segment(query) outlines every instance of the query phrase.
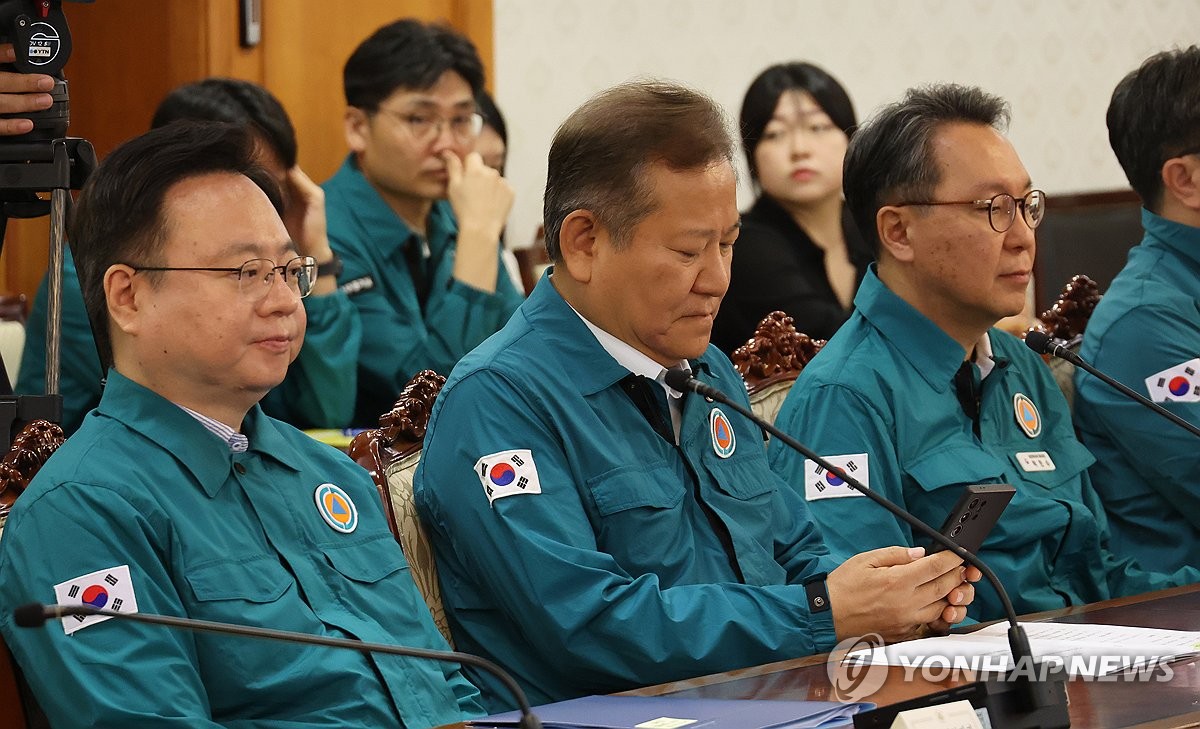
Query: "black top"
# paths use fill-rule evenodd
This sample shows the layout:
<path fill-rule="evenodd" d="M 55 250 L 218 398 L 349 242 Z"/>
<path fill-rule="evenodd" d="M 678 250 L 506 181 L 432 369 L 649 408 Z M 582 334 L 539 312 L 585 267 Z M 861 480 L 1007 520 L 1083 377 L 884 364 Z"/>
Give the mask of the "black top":
<path fill-rule="evenodd" d="M 734 249 L 730 286 L 714 323 L 712 343 L 728 354 L 751 338 L 763 317 L 775 310 L 782 310 L 794 319 L 797 330 L 815 339 L 829 339 L 852 312 L 841 306 L 828 280 L 825 268 L 824 253 L 785 210 L 766 195 L 761 195 L 751 210 L 742 215 L 742 228 Z M 863 240 L 847 209 L 843 205 L 842 224 L 850 261 L 856 270 L 855 292 L 874 257 L 871 247 Z"/>

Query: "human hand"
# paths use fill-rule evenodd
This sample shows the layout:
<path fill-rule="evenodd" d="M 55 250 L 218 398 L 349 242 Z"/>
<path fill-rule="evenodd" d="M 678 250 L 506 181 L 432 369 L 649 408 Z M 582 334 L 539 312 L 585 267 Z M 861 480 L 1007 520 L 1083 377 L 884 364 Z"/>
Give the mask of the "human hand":
<path fill-rule="evenodd" d="M 456 246 L 454 269 L 455 278 L 477 289 L 490 293 L 495 291 L 498 268 L 498 251 L 499 239 L 514 201 L 514 192 L 508 182 L 495 170 L 486 166 L 478 153 L 472 152 L 462 161 L 452 151 L 446 150 L 443 154 L 448 173 L 447 197 L 454 211 L 459 231 Z"/>
<path fill-rule="evenodd" d="M 328 262 L 334 257 L 328 240 L 325 209 L 325 198 L 323 189 L 311 180 L 297 165 L 287 171 L 285 182 L 285 205 L 283 221 L 299 255 L 312 256 L 320 265 Z M 317 276 L 311 293 L 318 296 L 331 293 L 336 290 L 337 282 L 333 275 Z"/>
<path fill-rule="evenodd" d="M 46 110 L 54 103 L 49 92 L 54 88 L 54 80 L 51 76 L 40 74 L 27 74 L 0 70 L 0 113 L 23 113 Z M 33 128 L 33 121 L 29 119 L 13 118 L 0 119 L 0 136 L 8 136 L 29 133 Z M 15 61 L 15 52 L 11 43 L 0 45 L 0 63 L 10 63 Z"/>
<path fill-rule="evenodd" d="M 909 639 L 961 620 L 965 615 L 965 606 L 974 598 L 974 589 L 966 579 L 968 573 L 962 566 L 962 560 L 951 552 L 942 552 L 925 557 L 923 548 L 909 548 L 894 546 L 862 553 L 848 559 L 828 576 L 826 583 L 833 613 L 835 630 L 839 639 L 876 632 L 889 642 Z"/>
<path fill-rule="evenodd" d="M 449 149 L 442 154 L 447 166 L 448 177 L 447 196 L 453 209 L 460 230 L 476 229 L 494 242 L 498 240 L 505 225 L 514 200 L 514 191 L 507 181 L 495 170 L 485 165 L 479 153 L 473 152 L 461 160 Z M 488 253 L 494 255 L 494 247 Z"/>
<path fill-rule="evenodd" d="M 325 199 L 323 189 L 311 180 L 297 165 L 287 171 L 285 183 L 285 207 L 283 221 L 299 254 L 312 256 L 320 262 L 328 260 L 331 256 L 327 233 L 325 210 Z"/>

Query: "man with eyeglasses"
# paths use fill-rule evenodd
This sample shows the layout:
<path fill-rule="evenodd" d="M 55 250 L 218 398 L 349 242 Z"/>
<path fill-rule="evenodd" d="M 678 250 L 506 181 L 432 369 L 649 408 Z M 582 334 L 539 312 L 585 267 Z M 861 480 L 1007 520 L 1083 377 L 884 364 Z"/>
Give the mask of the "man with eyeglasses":
<path fill-rule="evenodd" d="M 258 161 L 252 134 L 237 125 L 187 122 L 156 129 L 114 150 L 95 172 L 80 196 L 70 231 L 82 290 L 109 375 L 100 405 L 43 467 L 11 512 L 0 547 L 0 629 L 53 727 L 218 726 L 428 727 L 454 723 L 481 713 L 477 691 L 453 665 L 317 647 L 174 630 L 110 618 L 62 619 L 34 631 L 15 627 L 12 608 L 27 602 L 85 604 L 121 612 L 157 613 L 383 643 L 447 648 L 412 580 L 369 476 L 349 458 L 262 412 L 259 401 L 282 381 L 303 342 L 307 317 L 301 301 L 312 290 L 315 260 L 298 254 L 282 221 L 280 189 Z"/>
<path fill-rule="evenodd" d="M 1045 610 L 1195 581 L 1193 568 L 1171 575 L 1148 572 L 1130 558 L 1117 558 L 1109 549 L 1106 516 L 1085 470 L 1095 459 L 1075 438 L 1068 405 L 1043 362 L 1017 339 L 993 326 L 1023 308 L 1035 254 L 1034 230 L 1043 218 L 1045 202 L 1004 133 L 1009 114 L 1007 103 L 976 88 L 940 85 L 910 90 L 901 101 L 886 106 L 856 132 L 846 155 L 843 184 L 848 205 L 863 235 L 875 242 L 878 262 L 868 272 L 855 299 L 856 311 L 798 378 L 778 416 L 776 424 L 936 528 L 941 525 L 968 484 L 1009 483 L 1017 493 L 979 552 L 1007 587 L 1018 613 Z M 769 445 L 770 465 L 804 494 L 833 554 L 845 556 L 880 545 L 916 542 L 909 527 L 777 441 Z M 980 621 L 1003 617 L 996 593 L 982 589 L 967 613 Z"/>
<path fill-rule="evenodd" d="M 350 425 L 356 381 L 356 359 L 360 330 L 357 313 L 346 295 L 337 290 L 334 258 L 326 232 L 323 191 L 297 165 L 298 149 L 294 129 L 281 103 L 265 89 L 247 81 L 225 78 L 210 78 L 174 88 L 160 103 L 150 125 L 155 128 L 181 120 L 241 123 L 255 135 L 260 160 L 284 190 L 285 208 L 283 219 L 300 254 L 312 256 L 317 264 L 312 293 L 304 302 L 308 322 L 304 347 L 283 383 L 262 400 L 265 413 L 301 428 L 343 428 Z M 69 436 L 101 399 L 103 371 L 80 290 L 73 257 L 68 249 L 63 266 L 59 390 L 63 399 L 61 424 Z M 20 394 L 41 394 L 45 388 L 48 275 L 41 282 L 27 321 L 27 334 L 15 391 Z"/>
<path fill-rule="evenodd" d="M 1094 365 L 1192 423 L 1200 425 L 1200 83 L 1200 45 L 1153 55 L 1116 85 L 1107 113 L 1110 143 L 1130 183 L 1143 201 L 1142 219 L 1145 235 L 1100 301 L 1085 332 L 1080 354 Z M 1166 568 L 1200 564 L 1200 443 L 1192 436 L 1079 370 L 1076 375 L 1076 420 L 1082 442 L 1098 456 L 1090 472 L 1109 516 L 1114 550 Z"/>
<path fill-rule="evenodd" d="M 483 84 L 483 67 L 471 42 L 449 28 L 403 19 L 379 29 L 356 49 L 344 67 L 346 137 L 351 152 L 342 167 L 325 185 L 331 245 L 345 265 L 338 281 L 359 311 L 364 333 L 360 350 L 355 422 L 373 425 L 391 406 L 411 375 L 427 367 L 447 375 L 459 358 L 501 327 L 523 299 L 501 264 L 500 236 L 513 200 L 512 188 L 473 151 L 483 123 L 474 101 Z"/>

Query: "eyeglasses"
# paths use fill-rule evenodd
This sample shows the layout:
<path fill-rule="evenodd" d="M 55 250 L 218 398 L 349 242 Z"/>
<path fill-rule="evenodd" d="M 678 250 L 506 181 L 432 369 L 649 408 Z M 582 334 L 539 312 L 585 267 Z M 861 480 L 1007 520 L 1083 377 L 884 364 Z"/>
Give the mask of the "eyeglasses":
<path fill-rule="evenodd" d="M 315 258 L 308 256 L 298 256 L 279 266 L 271 259 L 252 259 L 235 268 L 229 267 L 141 267 L 128 264 L 135 272 L 150 271 L 187 271 L 220 272 L 236 275 L 240 295 L 259 300 L 265 297 L 269 291 L 277 272 L 281 274 L 284 284 L 301 298 L 305 298 L 311 293 L 317 266 Z"/>
<path fill-rule="evenodd" d="M 1034 189 L 1018 200 L 1008 193 L 1002 193 L 989 199 L 966 201 L 912 201 L 892 204 L 892 207 L 918 206 L 971 205 L 979 209 L 987 209 L 990 227 L 997 232 L 1002 233 L 1008 231 L 1015 221 L 1017 210 L 1019 206 L 1023 218 L 1030 229 L 1036 229 L 1043 220 L 1045 211 L 1045 192 Z"/>
<path fill-rule="evenodd" d="M 478 113 L 464 113 L 458 114 L 449 119 L 429 113 L 407 113 L 380 107 L 377 111 L 386 113 L 401 123 L 408 131 L 415 141 L 425 143 L 431 142 L 441 134 L 443 129 L 448 127 L 453 137 L 460 142 L 469 142 L 475 140 L 482 130 L 484 123 L 483 117 Z"/>

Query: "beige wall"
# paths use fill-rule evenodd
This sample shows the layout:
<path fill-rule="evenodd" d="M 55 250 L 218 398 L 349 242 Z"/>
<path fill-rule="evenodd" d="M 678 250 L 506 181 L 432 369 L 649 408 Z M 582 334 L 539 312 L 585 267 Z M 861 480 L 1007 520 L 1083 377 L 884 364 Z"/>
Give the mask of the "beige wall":
<path fill-rule="evenodd" d="M 952 81 L 979 85 L 1013 102 L 1011 137 L 1036 183 L 1053 194 L 1118 188 L 1126 183 L 1107 145 L 1103 114 L 1114 84 L 1148 55 L 1167 46 L 1200 42 L 1200 1 L 1162 0 L 1153 3 L 1118 0 L 681 0 L 495 0 L 495 88 L 510 131 L 509 173 L 518 195 L 508 235 L 513 246 L 527 245 L 538 223 L 548 147 L 556 126 L 582 101 L 601 88 L 638 76 L 668 77 L 709 91 L 736 118 L 743 93 L 755 75 L 771 63 L 806 59 L 826 68 L 845 84 L 861 117 L 919 82 Z M 751 198 L 744 184 L 743 205 Z"/>

